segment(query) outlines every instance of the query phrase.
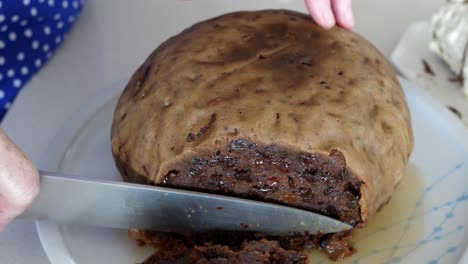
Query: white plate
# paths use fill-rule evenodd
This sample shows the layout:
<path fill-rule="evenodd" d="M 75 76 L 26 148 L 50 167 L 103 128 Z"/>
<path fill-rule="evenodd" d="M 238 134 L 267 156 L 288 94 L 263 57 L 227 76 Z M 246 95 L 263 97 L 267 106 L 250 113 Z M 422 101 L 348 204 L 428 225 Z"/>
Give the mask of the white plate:
<path fill-rule="evenodd" d="M 457 263 L 468 243 L 468 231 L 466 227 L 468 216 L 468 150 L 467 131 L 451 112 L 409 82 L 402 80 L 411 110 L 416 143 L 407 174 L 390 203 L 364 229 L 357 232 L 354 237 L 359 253 L 344 262 L 352 263 Z M 83 109 L 70 118 L 55 138 L 47 152 L 47 160 L 48 168 L 54 168 L 58 171 L 107 179 L 120 179 L 113 163 L 110 145 L 110 126 L 117 97 L 125 83 L 121 81 L 103 93 L 93 97 Z M 59 226 L 51 223 L 37 222 L 37 229 L 44 248 L 53 264 L 90 264 L 95 263 L 132 264 L 143 260 L 149 253 L 129 239 L 125 230 L 109 230 L 76 226 Z M 327 263 L 327 259 L 322 255 L 315 253 L 311 257 L 312 263 Z"/>
<path fill-rule="evenodd" d="M 468 100 L 463 93 L 461 83 L 450 81 L 455 75 L 449 68 L 447 64 L 439 58 L 436 54 L 429 50 L 428 44 L 431 38 L 431 26 L 429 22 L 419 22 L 412 25 L 405 31 L 395 49 L 391 55 L 391 60 L 395 67 L 405 76 L 420 87 L 424 88 L 427 92 L 435 97 L 443 103 L 456 109 L 462 114 L 463 123 L 468 127 Z M 434 76 L 425 73 L 422 60 L 426 61 L 435 74 Z"/>

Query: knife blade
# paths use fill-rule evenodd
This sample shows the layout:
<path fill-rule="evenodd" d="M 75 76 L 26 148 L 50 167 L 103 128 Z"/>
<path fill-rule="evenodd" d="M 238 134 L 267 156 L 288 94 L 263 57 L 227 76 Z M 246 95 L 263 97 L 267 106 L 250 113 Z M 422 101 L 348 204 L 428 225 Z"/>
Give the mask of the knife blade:
<path fill-rule="evenodd" d="M 250 231 L 272 235 L 288 235 L 307 232 L 311 234 L 336 232 L 351 229 L 350 225 L 322 215 L 295 208 L 263 202 L 212 194 L 176 189 L 112 181 L 106 181 L 47 172 L 40 172 L 41 192 L 34 202 L 20 217 L 25 218 L 30 218 L 41 221 L 51 221 L 61 224 L 74 224 L 123 229 L 137 228 L 158 231 L 185 232 L 202 232 L 215 230 L 238 231 Z"/>

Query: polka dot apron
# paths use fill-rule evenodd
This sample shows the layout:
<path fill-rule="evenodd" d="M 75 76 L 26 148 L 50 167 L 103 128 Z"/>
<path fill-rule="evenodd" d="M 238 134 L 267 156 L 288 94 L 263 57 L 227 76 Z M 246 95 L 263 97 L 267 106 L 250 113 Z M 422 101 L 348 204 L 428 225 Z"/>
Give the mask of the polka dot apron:
<path fill-rule="evenodd" d="M 81 10 L 86 0 L 0 0 L 0 121 L 1 121 L 11 105 L 16 96 L 21 89 L 40 69 L 50 58 L 55 50 L 60 46 Z"/>

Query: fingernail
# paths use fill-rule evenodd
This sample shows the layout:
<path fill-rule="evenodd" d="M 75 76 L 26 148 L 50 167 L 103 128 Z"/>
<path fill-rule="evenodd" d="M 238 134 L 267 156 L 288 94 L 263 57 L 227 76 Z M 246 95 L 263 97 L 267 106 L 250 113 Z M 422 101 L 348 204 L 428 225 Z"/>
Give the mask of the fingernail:
<path fill-rule="evenodd" d="M 353 13 L 351 9 L 350 9 L 346 11 L 344 18 L 346 25 L 351 28 L 352 27 L 354 26 L 354 18 Z"/>
<path fill-rule="evenodd" d="M 328 8 L 328 10 L 323 12 L 322 14 L 322 18 L 324 23 L 327 28 L 330 28 L 334 26 L 335 24 L 335 19 L 333 13 Z"/>

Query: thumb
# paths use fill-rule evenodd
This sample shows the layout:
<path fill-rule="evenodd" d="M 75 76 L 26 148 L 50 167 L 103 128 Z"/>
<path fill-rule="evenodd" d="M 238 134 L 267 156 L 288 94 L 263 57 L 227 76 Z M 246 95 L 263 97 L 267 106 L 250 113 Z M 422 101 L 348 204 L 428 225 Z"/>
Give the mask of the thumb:
<path fill-rule="evenodd" d="M 335 19 L 334 14 L 333 14 L 331 5 L 330 0 L 305 0 L 305 3 L 310 14 L 316 23 L 322 27 L 328 29 L 334 26 L 336 22 Z"/>
<path fill-rule="evenodd" d="M 38 172 L 31 161 L 18 147 L 14 145 L 5 133 L 0 128 L 0 230 L 4 229 L 5 226 L 17 216 L 22 213 L 38 194 L 39 190 L 39 177 Z"/>

